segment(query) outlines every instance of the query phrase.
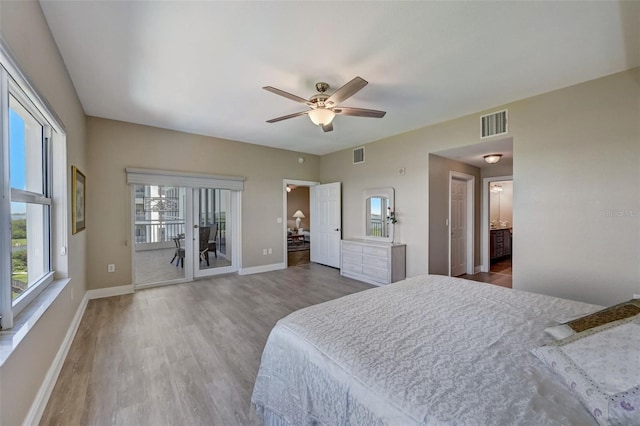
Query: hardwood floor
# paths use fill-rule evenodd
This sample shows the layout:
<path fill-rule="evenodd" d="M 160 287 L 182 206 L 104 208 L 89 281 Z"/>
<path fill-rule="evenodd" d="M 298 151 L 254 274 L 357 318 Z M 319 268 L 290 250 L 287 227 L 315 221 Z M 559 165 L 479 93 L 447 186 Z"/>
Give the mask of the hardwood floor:
<path fill-rule="evenodd" d="M 279 271 L 245 276 L 228 275 L 189 283 L 143 290 L 133 294 L 90 301 L 41 421 L 41 425 L 258 425 L 258 421 L 251 407 L 250 398 L 262 351 L 270 330 L 279 319 L 298 309 L 370 288 L 368 284 L 341 277 L 338 270 L 314 264 L 308 264 Z"/>
<path fill-rule="evenodd" d="M 491 265 L 490 272 L 481 272 L 471 275 L 465 274 L 458 277 L 461 278 L 497 285 L 508 288 L 512 288 L 512 267 L 511 258 L 509 257 Z"/>
<path fill-rule="evenodd" d="M 288 265 L 289 267 L 302 265 L 310 263 L 310 250 L 306 250 L 290 251 L 288 253 Z"/>

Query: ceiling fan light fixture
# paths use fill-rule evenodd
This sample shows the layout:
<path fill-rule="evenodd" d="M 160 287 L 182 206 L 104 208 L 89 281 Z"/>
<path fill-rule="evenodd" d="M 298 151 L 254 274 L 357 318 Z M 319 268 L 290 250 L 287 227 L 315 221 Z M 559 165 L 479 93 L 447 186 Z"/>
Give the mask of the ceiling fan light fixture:
<path fill-rule="evenodd" d="M 502 154 L 488 154 L 490 155 L 486 155 L 483 157 L 486 163 L 490 164 L 494 164 L 500 161 L 502 156 Z"/>
<path fill-rule="evenodd" d="M 322 126 L 330 124 L 334 118 L 335 114 L 332 110 L 324 108 L 318 108 L 311 110 L 308 114 L 311 120 L 315 125 Z"/>

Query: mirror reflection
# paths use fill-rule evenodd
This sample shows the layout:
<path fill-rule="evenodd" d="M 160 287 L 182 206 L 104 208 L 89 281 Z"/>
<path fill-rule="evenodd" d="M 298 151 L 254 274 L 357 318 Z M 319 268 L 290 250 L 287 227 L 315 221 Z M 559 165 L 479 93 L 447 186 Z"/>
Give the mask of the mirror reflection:
<path fill-rule="evenodd" d="M 364 237 L 368 239 L 374 239 L 384 241 L 393 241 L 393 226 L 389 217 L 390 212 L 394 210 L 394 188 L 378 188 L 376 189 L 365 190 L 363 199 L 365 203 Z"/>
<path fill-rule="evenodd" d="M 381 196 L 373 196 L 366 199 L 366 236 L 389 238 L 389 222 L 387 219 L 387 213 L 390 208 L 390 202 L 389 198 Z"/>

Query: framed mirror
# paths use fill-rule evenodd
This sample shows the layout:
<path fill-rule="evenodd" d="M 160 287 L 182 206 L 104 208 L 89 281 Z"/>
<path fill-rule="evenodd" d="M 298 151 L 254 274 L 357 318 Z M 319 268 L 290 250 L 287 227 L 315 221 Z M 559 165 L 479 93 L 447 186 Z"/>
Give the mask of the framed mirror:
<path fill-rule="evenodd" d="M 388 188 L 377 188 L 364 191 L 363 196 L 365 206 L 364 229 L 364 235 L 366 239 L 393 242 L 393 226 L 388 216 L 391 211 L 395 211 L 394 204 L 394 189 L 390 187 Z"/>

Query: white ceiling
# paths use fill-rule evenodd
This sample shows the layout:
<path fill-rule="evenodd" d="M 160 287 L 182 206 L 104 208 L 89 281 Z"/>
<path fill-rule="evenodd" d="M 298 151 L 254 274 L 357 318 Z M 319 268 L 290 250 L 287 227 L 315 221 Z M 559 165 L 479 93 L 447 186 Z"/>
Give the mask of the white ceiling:
<path fill-rule="evenodd" d="M 278 1 L 259 2 L 229 1 L 41 1 L 42 8 L 84 108 L 89 115 L 316 154 L 329 153 L 631 68 L 640 65 L 640 2 L 383 2 Z M 388 111 L 383 119 L 337 116 L 333 132 L 324 133 L 304 116 L 272 124 L 265 120 L 304 110 L 305 106 L 260 89 L 267 84 L 308 99 L 314 92 L 315 81 L 327 81 L 334 90 L 358 75 L 370 83 L 342 105 Z"/>

